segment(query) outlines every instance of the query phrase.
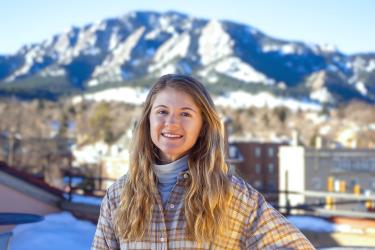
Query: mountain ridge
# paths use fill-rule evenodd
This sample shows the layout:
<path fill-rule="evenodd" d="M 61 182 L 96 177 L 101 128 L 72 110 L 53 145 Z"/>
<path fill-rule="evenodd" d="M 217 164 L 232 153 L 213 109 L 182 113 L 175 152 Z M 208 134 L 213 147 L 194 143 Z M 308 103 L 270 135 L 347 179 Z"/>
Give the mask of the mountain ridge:
<path fill-rule="evenodd" d="M 330 105 L 336 105 L 356 99 L 370 103 L 375 103 L 375 52 L 347 55 L 335 48 L 314 44 L 308 44 L 301 41 L 290 41 L 274 38 L 251 26 L 230 21 L 211 20 L 198 18 L 174 11 L 161 13 L 153 11 L 135 11 L 117 18 L 109 18 L 79 27 L 72 27 L 68 31 L 57 34 L 39 43 L 24 46 L 13 55 L 0 55 L 0 96 L 14 95 L 19 96 L 58 98 L 73 93 L 81 93 L 99 87 L 104 89 L 114 83 L 125 85 L 147 82 L 165 73 L 182 73 L 195 75 L 214 88 L 215 84 L 224 86 L 221 91 L 233 91 L 239 88 L 250 92 L 254 89 L 266 89 L 276 95 L 280 94 Z M 225 80 L 225 84 L 216 84 Z M 40 95 L 43 91 L 47 93 Z"/>

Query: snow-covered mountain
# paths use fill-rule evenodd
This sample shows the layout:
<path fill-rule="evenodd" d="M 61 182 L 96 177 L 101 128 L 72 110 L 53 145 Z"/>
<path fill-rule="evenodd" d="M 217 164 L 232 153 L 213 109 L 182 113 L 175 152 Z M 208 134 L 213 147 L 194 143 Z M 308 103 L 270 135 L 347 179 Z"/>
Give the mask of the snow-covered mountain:
<path fill-rule="evenodd" d="M 181 73 L 192 74 L 203 80 L 211 90 L 219 94 L 240 90 L 251 92 L 267 91 L 279 95 L 331 104 L 348 101 L 354 98 L 375 103 L 375 54 L 346 55 L 332 47 L 278 39 L 267 35 L 251 26 L 228 21 L 210 20 L 201 19 L 175 12 L 160 13 L 139 11 L 129 13 L 121 17 L 108 19 L 79 28 L 74 27 L 67 31 L 56 35 L 38 44 L 26 45 L 15 54 L 0 56 L 0 95 L 17 95 L 25 97 L 56 97 L 79 91 L 93 91 L 122 86 L 149 86 L 155 78 L 167 73 Z"/>

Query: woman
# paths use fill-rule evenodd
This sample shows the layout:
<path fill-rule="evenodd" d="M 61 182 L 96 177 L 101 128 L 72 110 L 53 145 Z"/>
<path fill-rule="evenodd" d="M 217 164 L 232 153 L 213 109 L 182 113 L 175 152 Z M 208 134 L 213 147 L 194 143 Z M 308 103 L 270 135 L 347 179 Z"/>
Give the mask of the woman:
<path fill-rule="evenodd" d="M 194 78 L 183 75 L 165 75 L 154 84 L 147 97 L 141 117 L 135 131 L 129 173 L 111 186 L 103 200 L 96 232 L 92 247 L 94 249 L 253 249 L 314 249 L 305 237 L 274 209 L 266 203 L 263 197 L 249 185 L 235 177 L 228 175 L 228 168 L 224 158 L 223 130 L 221 122 L 212 100 L 203 85 Z"/>

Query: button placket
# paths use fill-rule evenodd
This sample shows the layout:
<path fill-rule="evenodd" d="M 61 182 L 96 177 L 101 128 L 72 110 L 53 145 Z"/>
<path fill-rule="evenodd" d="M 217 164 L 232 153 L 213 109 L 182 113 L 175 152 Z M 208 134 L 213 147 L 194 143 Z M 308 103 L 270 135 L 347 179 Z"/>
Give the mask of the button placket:
<path fill-rule="evenodd" d="M 156 210 L 153 212 L 157 214 L 161 217 L 162 223 L 160 223 L 156 224 L 157 228 L 156 229 L 157 234 L 155 235 L 156 237 L 155 239 L 157 243 L 157 245 L 156 243 L 157 249 L 167 249 L 167 244 L 166 246 L 167 238 L 167 229 L 165 221 L 165 216 L 163 210 L 163 206 L 159 195 L 157 199 L 157 204 L 158 206 L 154 208 Z"/>

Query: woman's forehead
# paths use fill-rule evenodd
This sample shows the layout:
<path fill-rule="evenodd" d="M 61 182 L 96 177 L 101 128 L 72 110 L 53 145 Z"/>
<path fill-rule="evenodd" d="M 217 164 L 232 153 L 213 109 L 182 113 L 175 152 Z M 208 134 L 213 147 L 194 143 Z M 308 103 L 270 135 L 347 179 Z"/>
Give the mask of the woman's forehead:
<path fill-rule="evenodd" d="M 178 107 L 184 107 L 184 106 L 199 108 L 196 102 L 192 96 L 188 93 L 185 91 L 167 87 L 156 94 L 153 101 L 152 106 L 153 107 L 159 106 L 159 105 Z"/>

